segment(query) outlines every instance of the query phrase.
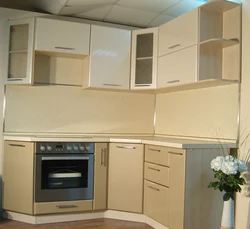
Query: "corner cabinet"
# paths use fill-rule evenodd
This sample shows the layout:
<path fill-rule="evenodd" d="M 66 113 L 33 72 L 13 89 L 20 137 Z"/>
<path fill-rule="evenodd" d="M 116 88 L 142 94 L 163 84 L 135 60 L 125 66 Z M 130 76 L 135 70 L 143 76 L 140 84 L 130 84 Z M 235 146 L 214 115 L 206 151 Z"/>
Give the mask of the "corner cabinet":
<path fill-rule="evenodd" d="M 157 70 L 158 43 L 158 27 L 156 28 L 145 29 L 137 30 L 132 31 L 132 37 L 131 60 L 131 87 L 130 85 L 131 90 L 152 89 L 156 88 Z"/>
<path fill-rule="evenodd" d="M 108 187 L 108 209 L 111 210 L 125 211 L 127 212 L 142 213 L 143 199 L 143 164 L 144 146 L 141 144 L 136 144 L 110 143 L 109 158 L 109 164 Z"/>
<path fill-rule="evenodd" d="M 107 27 L 95 25 L 91 25 L 91 33 L 90 52 L 90 56 L 84 60 L 85 63 L 84 67 L 85 71 L 86 69 L 83 81 L 83 88 L 104 88 L 108 89 L 129 90 L 130 70 L 130 57 L 131 35 L 131 31 L 129 30 Z"/>
<path fill-rule="evenodd" d="M 6 42 L 5 59 L 6 63 L 5 64 L 5 72 L 6 84 L 33 84 L 33 69 L 34 51 L 33 46 L 34 48 L 34 38 L 35 18 L 25 19 L 10 21 L 8 21 L 6 25 L 5 38 Z"/>

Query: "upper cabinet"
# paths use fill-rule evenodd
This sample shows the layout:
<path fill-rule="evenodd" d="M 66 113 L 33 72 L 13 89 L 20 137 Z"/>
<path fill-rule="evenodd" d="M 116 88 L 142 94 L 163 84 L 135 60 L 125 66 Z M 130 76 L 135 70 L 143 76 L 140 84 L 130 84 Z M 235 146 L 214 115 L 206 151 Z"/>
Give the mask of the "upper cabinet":
<path fill-rule="evenodd" d="M 176 18 L 176 19 L 172 20 L 167 23 L 160 26 L 159 29 L 159 47 L 158 56 L 161 56 L 193 45 L 197 44 L 198 26 L 198 8 L 197 8 L 193 10 Z"/>
<path fill-rule="evenodd" d="M 33 60 L 34 26 L 34 19 L 24 19 L 16 21 L 9 21 L 7 22 L 5 34 L 6 38 L 6 42 L 5 61 L 6 61 L 5 65 L 5 69 L 6 83 L 11 84 L 31 84 L 33 81 L 33 68 L 32 70 L 33 64 Z"/>
<path fill-rule="evenodd" d="M 206 4 L 200 7 L 200 47 L 199 55 L 200 59 L 199 72 L 199 81 L 208 80 L 215 80 L 231 82 L 238 82 L 240 79 L 240 60 L 241 52 L 240 54 L 241 34 L 241 5 L 231 2 L 218 0 Z"/>
<path fill-rule="evenodd" d="M 130 70 L 130 57 L 131 35 L 131 31 L 122 29 L 100 26 L 96 25 L 92 25 L 91 28 L 90 56 L 85 60 L 85 69 L 90 68 L 86 72 L 83 82 L 83 88 L 97 88 L 118 89 L 122 89 L 129 90 Z"/>
<path fill-rule="evenodd" d="M 131 62 L 131 89 L 149 89 L 156 88 L 157 70 L 157 66 L 158 44 L 158 28 L 149 28 L 151 29 L 134 30 L 132 33 L 132 39 Z"/>
<path fill-rule="evenodd" d="M 47 18 L 37 18 L 36 23 L 36 33 L 35 46 L 35 50 L 39 51 L 54 52 L 66 53 L 84 55 L 89 55 L 89 49 L 90 29 L 90 25 L 86 24 L 67 21 L 51 19 Z"/>

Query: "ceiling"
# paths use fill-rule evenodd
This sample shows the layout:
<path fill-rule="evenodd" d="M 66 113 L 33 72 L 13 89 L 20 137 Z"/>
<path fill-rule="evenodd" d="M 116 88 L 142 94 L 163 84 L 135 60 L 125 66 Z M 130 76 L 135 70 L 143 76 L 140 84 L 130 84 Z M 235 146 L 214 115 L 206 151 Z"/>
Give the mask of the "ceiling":
<path fill-rule="evenodd" d="M 133 26 L 145 28 L 157 26 L 170 20 L 207 2 L 209 0 L 25 0 L 21 1 L 11 0 L 1 0 L 0 6 L 12 8 L 16 8 L 26 10 L 31 10 L 41 12 L 45 12 L 57 15 L 64 15 L 81 18 L 114 23 Z"/>

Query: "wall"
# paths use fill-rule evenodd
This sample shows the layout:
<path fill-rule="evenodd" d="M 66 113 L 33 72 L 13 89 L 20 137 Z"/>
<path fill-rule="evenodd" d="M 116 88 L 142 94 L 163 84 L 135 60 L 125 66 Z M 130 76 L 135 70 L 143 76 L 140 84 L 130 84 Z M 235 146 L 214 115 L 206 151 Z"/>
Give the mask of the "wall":
<path fill-rule="evenodd" d="M 122 92 L 86 91 L 78 87 L 54 86 L 36 86 L 32 87 L 22 86 L 13 86 L 7 88 L 6 98 L 6 109 L 5 132 L 63 132 L 86 133 L 112 133 L 116 134 L 123 133 L 144 134 L 153 133 L 154 95 L 128 93 Z"/>
<path fill-rule="evenodd" d="M 244 142 L 245 135 L 246 137 L 250 132 L 250 104 L 249 100 L 250 96 L 250 63 L 249 65 L 250 57 L 250 31 L 249 27 L 250 21 L 250 0 L 242 0 L 243 7 L 242 8 L 243 17 L 242 18 L 242 74 L 241 95 L 241 99 L 240 122 L 240 141 L 244 143 L 242 145 L 240 148 L 240 155 L 242 156 L 248 152 L 249 154 L 250 144 L 250 140 L 248 136 Z M 250 229 L 250 178 L 249 174 L 245 176 L 248 180 L 248 184 L 244 186 L 241 194 L 237 194 L 236 203 L 236 216 L 235 229 Z M 250 161 L 248 165 L 250 173 Z"/>
<path fill-rule="evenodd" d="M 235 85 L 221 86 L 212 88 L 208 88 L 162 94 L 157 95 L 156 100 L 156 125 L 155 130 L 156 134 L 164 135 L 191 136 L 206 138 L 236 139 L 237 135 L 238 100 L 238 84 L 233 84 Z"/>

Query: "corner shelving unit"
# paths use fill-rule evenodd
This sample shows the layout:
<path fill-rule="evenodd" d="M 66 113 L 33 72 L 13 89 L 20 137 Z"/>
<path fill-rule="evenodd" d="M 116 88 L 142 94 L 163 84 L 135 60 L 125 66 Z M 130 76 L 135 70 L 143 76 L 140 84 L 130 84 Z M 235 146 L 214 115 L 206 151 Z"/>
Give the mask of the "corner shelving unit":
<path fill-rule="evenodd" d="M 240 56 L 241 48 L 240 50 L 241 42 L 241 5 L 239 4 L 223 0 L 215 0 L 206 4 L 205 4 L 200 7 L 200 30 L 199 57 L 199 82 L 223 81 L 222 84 L 232 83 L 236 83 L 240 81 Z"/>

